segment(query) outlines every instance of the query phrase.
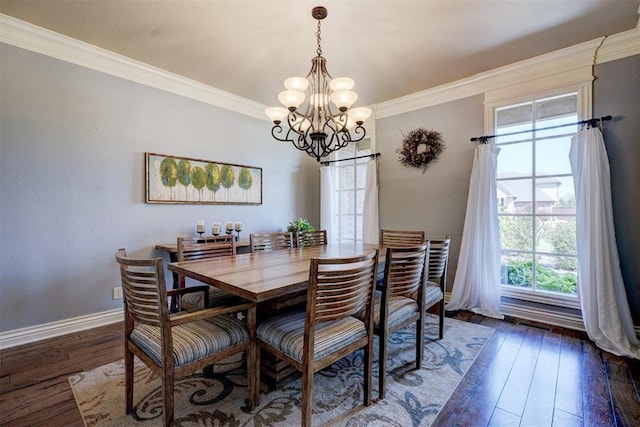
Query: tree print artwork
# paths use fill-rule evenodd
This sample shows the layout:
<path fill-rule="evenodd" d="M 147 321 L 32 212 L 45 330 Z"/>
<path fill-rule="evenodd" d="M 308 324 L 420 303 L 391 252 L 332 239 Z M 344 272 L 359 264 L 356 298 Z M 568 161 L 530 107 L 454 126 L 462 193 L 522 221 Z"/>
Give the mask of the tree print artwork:
<path fill-rule="evenodd" d="M 257 205 L 262 204 L 262 168 L 166 155 L 153 153 L 145 153 L 146 189 L 146 203 L 227 204 L 240 204 Z"/>

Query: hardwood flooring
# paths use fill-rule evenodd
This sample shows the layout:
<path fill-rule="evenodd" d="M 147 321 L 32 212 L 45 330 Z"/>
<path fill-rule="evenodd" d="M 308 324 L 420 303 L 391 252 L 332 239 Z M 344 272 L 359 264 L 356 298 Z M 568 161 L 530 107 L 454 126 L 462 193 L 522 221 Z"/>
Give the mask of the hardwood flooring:
<path fill-rule="evenodd" d="M 495 332 L 435 421 L 434 426 L 621 426 L 640 426 L 640 361 L 617 357 L 596 348 L 583 333 L 515 319 L 500 321 L 466 312 L 456 312 L 447 316 L 496 328 Z M 0 351 L 0 426 L 83 426 L 67 379 L 69 375 L 96 367 L 122 358 L 122 324 L 115 324 Z"/>

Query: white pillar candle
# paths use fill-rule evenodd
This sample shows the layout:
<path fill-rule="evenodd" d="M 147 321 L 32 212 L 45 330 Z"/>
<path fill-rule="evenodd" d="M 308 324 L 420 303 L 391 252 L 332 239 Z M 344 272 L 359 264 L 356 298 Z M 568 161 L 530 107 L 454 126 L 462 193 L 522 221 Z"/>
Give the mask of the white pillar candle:
<path fill-rule="evenodd" d="M 217 235 L 220 234 L 220 223 L 214 221 L 212 229 L 212 233 L 213 235 Z"/>
<path fill-rule="evenodd" d="M 226 230 L 229 231 L 233 231 L 234 227 L 233 223 L 231 222 L 227 222 L 226 225 Z"/>
<path fill-rule="evenodd" d="M 197 220 L 197 232 L 199 233 L 203 233 L 205 230 L 205 224 L 204 220 Z"/>
<path fill-rule="evenodd" d="M 235 231 L 242 231 L 242 223 L 240 222 L 236 222 L 235 225 Z"/>

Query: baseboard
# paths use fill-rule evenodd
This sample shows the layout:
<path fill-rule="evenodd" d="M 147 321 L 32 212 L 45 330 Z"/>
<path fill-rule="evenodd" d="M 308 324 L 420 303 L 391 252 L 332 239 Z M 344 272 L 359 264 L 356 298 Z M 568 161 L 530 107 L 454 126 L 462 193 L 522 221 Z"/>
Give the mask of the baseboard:
<path fill-rule="evenodd" d="M 513 317 L 566 328 L 581 331 L 585 331 L 583 320 L 580 316 L 549 310 L 539 309 L 533 309 L 510 303 L 501 302 L 501 314 Z M 640 340 L 640 326 L 634 325 L 636 335 Z M 445 302 L 448 303 L 452 294 L 448 291 L 445 295 Z"/>
<path fill-rule="evenodd" d="M 118 322 L 123 320 L 123 308 L 63 320 L 19 329 L 6 332 L 0 333 L 0 349 L 4 349 L 59 336 Z"/>

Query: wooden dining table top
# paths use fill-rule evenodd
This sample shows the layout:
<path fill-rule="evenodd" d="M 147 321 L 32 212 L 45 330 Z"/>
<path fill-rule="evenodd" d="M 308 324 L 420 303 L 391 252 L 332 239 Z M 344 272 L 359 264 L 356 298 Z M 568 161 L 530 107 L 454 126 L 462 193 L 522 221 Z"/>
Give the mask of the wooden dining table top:
<path fill-rule="evenodd" d="M 259 252 L 201 260 L 168 263 L 169 271 L 183 275 L 218 288 L 257 303 L 306 289 L 308 283 L 311 258 L 340 258 L 360 255 L 381 247 L 371 244 L 332 244 L 328 245 Z M 379 255 L 379 263 L 383 263 L 385 254 L 381 249 Z"/>

